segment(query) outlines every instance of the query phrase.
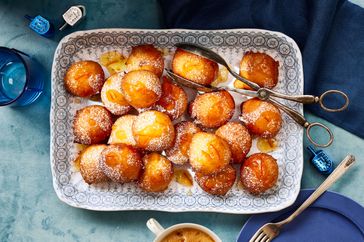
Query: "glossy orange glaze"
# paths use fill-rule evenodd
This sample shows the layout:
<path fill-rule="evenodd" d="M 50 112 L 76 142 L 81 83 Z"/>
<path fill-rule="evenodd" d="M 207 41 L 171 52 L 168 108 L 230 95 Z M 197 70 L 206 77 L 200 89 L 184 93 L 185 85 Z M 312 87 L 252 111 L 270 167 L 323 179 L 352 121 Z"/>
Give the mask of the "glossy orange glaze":
<path fill-rule="evenodd" d="M 274 59 L 265 53 L 261 53 L 247 52 L 243 57 L 240 63 L 240 75 L 245 78 L 251 81 L 257 83 L 261 87 L 265 87 L 271 89 L 277 85 L 278 79 L 278 72 L 279 62 L 274 60 Z M 251 89 L 250 87 L 243 83 L 240 83 L 244 89 Z"/>
<path fill-rule="evenodd" d="M 264 192 L 275 185 L 277 181 L 278 177 L 278 168 L 277 161 L 270 155 L 263 153 L 256 153 L 247 158 L 244 162 L 241 167 L 240 172 L 241 177 L 240 177 L 243 187 L 249 192 L 253 194 L 257 195 Z"/>
<path fill-rule="evenodd" d="M 218 72 L 218 66 L 215 62 L 183 50 L 181 49 L 177 49 L 174 55 L 172 62 L 172 69 L 174 73 L 194 82 L 204 85 L 208 85 L 212 83 L 216 79 Z"/>
<path fill-rule="evenodd" d="M 272 104 L 271 103 L 254 98 L 247 101 L 243 103 L 241 108 L 242 112 L 241 119 L 245 124 L 249 131 L 253 134 L 266 138 L 271 138 L 277 135 L 277 134 L 281 128 L 282 124 L 282 118 L 279 109 Z"/>

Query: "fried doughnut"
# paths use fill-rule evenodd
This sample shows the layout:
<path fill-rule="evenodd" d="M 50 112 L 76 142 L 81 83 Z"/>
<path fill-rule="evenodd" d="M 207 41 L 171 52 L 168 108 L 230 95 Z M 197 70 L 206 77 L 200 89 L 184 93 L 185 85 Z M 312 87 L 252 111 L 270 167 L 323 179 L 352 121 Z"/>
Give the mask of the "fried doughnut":
<path fill-rule="evenodd" d="M 192 167 L 196 172 L 200 172 L 202 174 L 207 175 L 219 172 L 221 170 L 229 164 L 231 157 L 231 152 L 228 143 L 223 139 L 219 137 L 214 134 L 203 132 L 199 132 L 194 134 L 191 141 L 189 152 L 189 157 L 190 163 Z"/>
<path fill-rule="evenodd" d="M 279 109 L 269 102 L 260 100 L 255 98 L 245 101 L 247 102 L 242 103 L 241 109 L 242 111 L 241 119 L 245 124 L 248 129 L 251 133 L 264 138 L 271 138 L 277 135 L 277 134 L 281 128 L 282 124 L 282 118 Z"/>
<path fill-rule="evenodd" d="M 83 97 L 89 97 L 96 94 L 100 92 L 105 80 L 104 79 L 104 73 L 101 65 L 93 61 L 79 61 L 72 64 L 67 71 L 64 80 L 65 87 L 68 92 L 76 96 Z"/>
<path fill-rule="evenodd" d="M 200 187 L 206 192 L 215 195 L 225 195 L 231 188 L 234 185 L 236 177 L 236 172 L 235 168 L 231 165 L 228 165 L 220 171 L 214 174 L 206 175 L 204 175 L 198 172 L 195 175 L 196 180 Z"/>
<path fill-rule="evenodd" d="M 241 76 L 257 84 L 261 87 L 263 87 L 271 89 L 275 87 L 278 81 L 278 72 L 279 62 L 274 60 L 274 59 L 265 53 L 261 53 L 247 52 L 243 57 L 240 63 L 240 76 Z M 250 87 L 240 81 L 236 81 L 241 84 L 244 89 L 251 89 Z"/>
<path fill-rule="evenodd" d="M 177 85 L 171 82 L 167 77 L 163 77 L 162 90 L 162 94 L 161 98 L 157 101 L 155 105 L 155 109 L 161 112 L 165 113 L 173 120 L 177 119 L 178 118 L 186 111 L 187 107 L 188 100 L 187 95 L 184 90 L 184 89 Z"/>
<path fill-rule="evenodd" d="M 172 180 L 173 176 L 173 165 L 168 159 L 161 155 L 157 153 L 153 152 L 153 153 L 148 154 L 143 157 L 143 161 L 144 167 L 143 172 L 139 180 L 139 185 L 142 190 L 149 192 L 160 192 L 166 190 Z"/>
<path fill-rule="evenodd" d="M 240 170 L 240 177 L 243 187 L 249 192 L 255 195 L 257 195 L 264 192 L 275 185 L 277 181 L 278 177 L 278 166 L 276 160 L 271 155 L 264 153 L 257 153 L 248 157 L 243 163 Z"/>
<path fill-rule="evenodd" d="M 177 48 L 174 55 L 172 62 L 172 69 L 174 73 L 187 79 L 200 84 L 205 85 L 209 85 L 216 79 L 218 72 L 218 64 L 212 61 L 205 58 L 183 50 Z"/>
<path fill-rule="evenodd" d="M 161 151 L 168 148 L 172 146 L 175 136 L 175 132 L 174 127 L 171 120 L 167 115 L 158 111 L 151 110 L 142 113 L 138 115 L 133 124 L 132 130 L 134 138 L 138 147 L 150 151 Z"/>
<path fill-rule="evenodd" d="M 101 93 L 101 98 L 102 102 L 104 105 L 112 114 L 117 115 L 121 115 L 125 114 L 130 111 L 131 107 L 125 99 L 122 93 L 121 88 L 121 82 L 124 74 L 122 73 L 115 73 L 106 80 L 102 88 Z"/>
<path fill-rule="evenodd" d="M 152 45 L 138 45 L 140 46 L 136 46 L 132 47 L 132 50 L 130 55 L 128 58 L 126 63 L 128 71 L 141 70 L 146 70 L 150 71 L 154 73 L 159 77 L 161 77 L 164 69 L 164 61 L 162 53 Z"/>
<path fill-rule="evenodd" d="M 187 163 L 189 159 L 188 153 L 190 146 L 191 141 L 194 134 L 201 131 L 199 127 L 197 127 L 194 123 L 187 121 L 183 121 L 175 125 L 176 138 L 173 146 L 165 151 L 166 153 L 167 158 L 175 164 L 181 165 Z"/>
<path fill-rule="evenodd" d="M 158 101 L 161 96 L 162 92 L 161 84 L 159 79 L 157 75 L 152 72 L 144 70 L 135 70 L 137 71 L 132 71 L 124 75 L 121 85 L 121 89 L 125 99 L 131 105 L 136 108 L 146 108 L 151 106 Z"/>
<path fill-rule="evenodd" d="M 73 121 L 73 129 L 74 139 L 76 143 L 87 144 L 85 145 L 96 144 L 105 141 L 110 135 L 113 122 L 111 113 L 104 107 L 99 105 L 92 105 L 81 109 L 77 111 Z"/>
<path fill-rule="evenodd" d="M 223 139 L 228 142 L 232 155 L 232 162 L 235 163 L 241 163 L 249 152 L 252 145 L 252 140 L 250 135 L 247 129 L 241 124 L 237 122 L 228 122 L 228 123 L 222 126 L 216 130 L 215 134 Z"/>
<path fill-rule="evenodd" d="M 137 180 L 141 173 L 143 166 L 141 156 L 136 149 L 124 144 L 117 144 L 111 145 L 104 149 L 101 155 L 100 164 L 101 168 L 106 176 L 112 180 L 119 183 L 125 183 Z"/>
<path fill-rule="evenodd" d="M 190 105 L 189 110 L 191 117 L 196 120 L 196 123 L 200 124 L 208 128 L 216 128 L 228 122 L 232 117 L 234 113 L 235 107 L 235 103 L 233 97 L 226 91 L 219 91 L 217 92 L 206 93 L 198 96 L 196 98 Z"/>
<path fill-rule="evenodd" d="M 116 144 L 121 143 L 132 146 L 136 146 L 136 144 L 135 140 L 133 136 L 132 129 L 133 122 L 134 122 L 137 116 L 135 115 L 124 115 L 116 120 L 112 127 L 112 129 L 110 137 L 108 141 L 108 144 Z"/>
<path fill-rule="evenodd" d="M 102 151 L 108 146 L 102 144 L 100 145 L 92 145 L 83 150 L 80 156 L 80 171 L 81 175 L 86 183 L 91 184 L 103 182 L 108 180 L 108 178 L 103 172 L 100 166 L 99 162 L 101 155 Z"/>

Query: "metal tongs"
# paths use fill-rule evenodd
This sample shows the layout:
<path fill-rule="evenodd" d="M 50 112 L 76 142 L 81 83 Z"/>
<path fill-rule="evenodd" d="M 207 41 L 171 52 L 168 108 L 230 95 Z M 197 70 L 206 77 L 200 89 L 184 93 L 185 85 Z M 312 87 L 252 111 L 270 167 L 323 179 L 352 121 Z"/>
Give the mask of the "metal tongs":
<path fill-rule="evenodd" d="M 201 56 L 222 65 L 226 67 L 229 72 L 237 79 L 244 83 L 255 91 L 241 89 L 231 88 L 227 86 L 219 87 L 207 86 L 201 85 L 186 79 L 174 73 L 170 70 L 166 69 L 168 76 L 182 85 L 195 89 L 202 92 L 210 92 L 214 91 L 225 90 L 241 94 L 246 96 L 257 97 L 257 98 L 271 102 L 288 115 L 297 123 L 306 129 L 306 135 L 309 141 L 316 146 L 321 147 L 327 147 L 331 145 L 334 139 L 332 131 L 324 124 L 317 122 L 311 123 L 306 120 L 305 117 L 298 112 L 286 106 L 271 97 L 284 99 L 304 104 L 312 104 L 319 103 L 322 109 L 328 112 L 339 112 L 345 110 L 349 104 L 349 98 L 344 92 L 337 90 L 328 90 L 319 96 L 307 95 L 287 95 L 265 88 L 261 88 L 259 85 L 244 78 L 232 70 L 225 60 L 220 55 L 209 49 L 192 43 L 177 43 L 176 47 L 197 55 Z M 314 141 L 313 137 L 311 137 L 310 130 L 316 126 L 323 128 L 329 134 L 329 141 L 325 144 L 321 144 Z M 342 107 L 336 108 L 330 108 L 324 105 L 324 99 L 330 94 L 338 94 L 344 98 L 345 102 Z"/>

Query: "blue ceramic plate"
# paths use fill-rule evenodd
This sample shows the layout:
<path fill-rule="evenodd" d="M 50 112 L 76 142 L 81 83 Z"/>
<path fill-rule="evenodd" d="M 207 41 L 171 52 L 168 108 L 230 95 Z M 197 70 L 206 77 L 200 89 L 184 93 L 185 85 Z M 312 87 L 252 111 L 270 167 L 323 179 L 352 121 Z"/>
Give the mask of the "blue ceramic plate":
<path fill-rule="evenodd" d="M 359 242 L 364 241 L 364 209 L 361 205 L 346 197 L 334 192 L 326 192 L 312 205 L 294 220 L 283 228 L 280 235 L 273 242 Z M 314 190 L 302 190 L 299 195 L 295 203 L 290 207 L 278 212 L 252 216 L 244 225 L 237 239 L 238 242 L 247 242 L 262 225 L 269 222 L 277 222 L 289 216 Z"/>

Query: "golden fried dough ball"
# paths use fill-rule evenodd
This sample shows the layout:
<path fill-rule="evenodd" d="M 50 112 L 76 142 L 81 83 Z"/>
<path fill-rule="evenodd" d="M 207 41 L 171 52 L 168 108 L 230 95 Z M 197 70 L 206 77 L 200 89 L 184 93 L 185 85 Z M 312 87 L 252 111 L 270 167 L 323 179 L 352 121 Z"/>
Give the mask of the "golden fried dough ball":
<path fill-rule="evenodd" d="M 197 182 L 202 189 L 206 192 L 215 195 L 225 195 L 231 188 L 234 185 L 236 177 L 236 171 L 234 167 L 230 165 L 228 165 L 220 171 L 214 174 L 206 175 L 200 174 L 202 173 L 197 172 L 195 176 Z"/>
<path fill-rule="evenodd" d="M 255 195 L 257 195 L 264 192 L 275 185 L 277 181 L 278 177 L 278 166 L 276 160 L 271 155 L 264 153 L 257 153 L 248 157 L 243 163 L 240 170 L 240 177 L 243 187 L 249 192 Z"/>
<path fill-rule="evenodd" d="M 133 124 L 132 130 L 134 138 L 138 147 L 150 151 L 161 151 L 168 148 L 172 146 L 175 136 L 175 131 L 172 122 L 169 117 L 165 114 L 158 111 L 153 110 L 144 112 L 138 115 Z"/>
<path fill-rule="evenodd" d="M 232 153 L 232 162 L 235 163 L 241 163 L 249 152 L 252 145 L 252 140 L 250 135 L 247 129 L 241 124 L 237 122 L 228 122 L 228 123 L 222 126 L 216 130 L 215 134 L 220 137 L 227 141 L 230 147 L 230 149 Z"/>
<path fill-rule="evenodd" d="M 88 145 L 91 144 L 96 144 L 105 141 L 110 135 L 113 122 L 111 113 L 103 106 L 96 105 L 92 105 L 81 109 L 77 111 L 73 121 L 73 133 L 75 138 L 75 142 Z"/>
<path fill-rule="evenodd" d="M 218 72 L 218 64 L 212 61 L 205 58 L 183 50 L 177 48 L 174 55 L 172 62 L 172 69 L 174 73 L 187 79 L 200 84 L 204 85 L 208 85 L 212 83 L 216 79 Z"/>
<path fill-rule="evenodd" d="M 181 165 L 187 163 L 189 159 L 188 153 L 189 151 L 191 141 L 194 134 L 201 131 L 199 127 L 197 127 L 194 123 L 187 121 L 183 121 L 175 125 L 176 136 L 174 144 L 171 148 L 166 150 L 166 154 L 167 158 L 175 164 Z"/>
<path fill-rule="evenodd" d="M 96 94 L 100 92 L 105 80 L 104 79 L 104 73 L 102 67 L 97 63 L 93 61 L 79 61 L 72 64 L 67 71 L 64 80 L 65 87 L 67 91 L 76 96 L 83 97 L 89 97 Z"/>
<path fill-rule="evenodd" d="M 195 100 L 191 104 L 189 110 L 192 118 L 196 120 L 196 123 L 200 124 L 208 128 L 216 128 L 228 122 L 232 117 L 234 113 L 235 107 L 235 103 L 233 97 L 226 91 L 219 91 L 217 92 L 206 93 L 197 96 Z"/>
<path fill-rule="evenodd" d="M 102 88 L 101 93 L 101 98 L 102 102 L 104 105 L 112 114 L 117 115 L 121 115 L 125 114 L 130 111 L 131 107 L 125 99 L 122 93 L 121 86 L 122 79 L 124 74 L 122 73 L 115 73 L 106 80 Z"/>
<path fill-rule="evenodd" d="M 163 77 L 162 90 L 162 94 L 161 98 L 157 101 L 155 105 L 155 109 L 159 111 L 167 114 L 173 120 L 174 120 L 180 117 L 186 111 L 188 102 L 187 94 L 185 93 L 184 89 L 176 84 L 172 83 L 167 77 Z"/>
<path fill-rule="evenodd" d="M 135 70 L 137 71 L 132 71 L 124 75 L 122 80 L 121 89 L 125 99 L 131 105 L 136 108 L 146 108 L 151 106 L 158 101 L 161 96 L 162 92 L 161 84 L 158 76 L 152 72 L 144 70 Z"/>
<path fill-rule="evenodd" d="M 80 155 L 80 171 L 81 175 L 86 183 L 91 184 L 103 182 L 108 180 L 108 178 L 103 172 L 100 166 L 99 161 L 100 160 L 102 151 L 108 146 L 102 144 L 100 145 L 92 145 L 88 147 L 84 150 L 82 152 Z"/>
<path fill-rule="evenodd" d="M 126 64 L 128 69 L 128 71 L 139 70 L 146 70 L 150 71 L 154 73 L 159 77 L 161 77 L 164 69 L 164 61 L 162 53 L 152 45 L 138 45 L 140 46 L 136 46 L 132 47 L 132 50 L 130 55 L 127 60 Z"/>
<path fill-rule="evenodd" d="M 260 100 L 256 98 L 247 100 L 247 101 L 243 103 L 241 108 L 242 112 L 241 119 L 245 124 L 248 129 L 251 133 L 264 138 L 271 138 L 277 135 L 277 134 L 281 128 L 282 124 L 282 118 L 279 109 L 269 102 Z"/>
<path fill-rule="evenodd" d="M 143 172 L 139 180 L 139 185 L 144 191 L 151 192 L 159 192 L 163 191 L 167 189 L 173 177 L 173 165 L 168 159 L 161 155 L 157 153 L 153 152 L 153 153 L 148 154 L 143 157 L 143 161 L 144 167 Z"/>
<path fill-rule="evenodd" d="M 189 157 L 190 163 L 192 167 L 196 172 L 200 172 L 202 174 L 207 175 L 219 172 L 221 170 L 229 164 L 231 157 L 231 152 L 228 143 L 223 139 L 219 137 L 214 134 L 203 132 L 199 132 L 193 135 L 189 151 Z"/>
<path fill-rule="evenodd" d="M 278 79 L 278 72 L 279 62 L 274 60 L 274 59 L 265 53 L 261 53 L 247 52 L 243 57 L 240 63 L 240 76 L 241 76 L 257 84 L 261 87 L 263 87 L 271 89 L 277 85 Z M 251 89 L 250 87 L 240 81 L 236 81 L 241 84 L 243 89 Z"/>
<path fill-rule="evenodd" d="M 133 122 L 134 122 L 137 116 L 135 115 L 124 115 L 116 120 L 112 127 L 112 129 L 110 137 L 108 141 L 108 144 L 116 144 L 121 143 L 132 146 L 136 146 L 136 144 L 135 140 L 133 136 L 132 129 Z"/>
<path fill-rule="evenodd" d="M 124 183 L 135 181 L 139 178 L 143 166 L 141 156 L 136 149 L 130 146 L 123 144 L 117 144 L 111 145 L 104 149 L 101 155 L 100 164 L 101 168 L 106 176 L 115 182 Z"/>

